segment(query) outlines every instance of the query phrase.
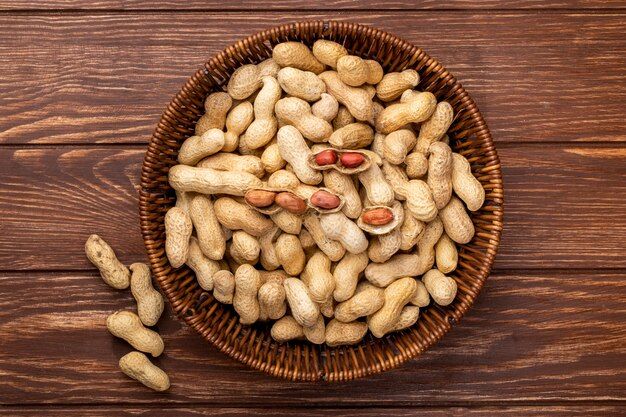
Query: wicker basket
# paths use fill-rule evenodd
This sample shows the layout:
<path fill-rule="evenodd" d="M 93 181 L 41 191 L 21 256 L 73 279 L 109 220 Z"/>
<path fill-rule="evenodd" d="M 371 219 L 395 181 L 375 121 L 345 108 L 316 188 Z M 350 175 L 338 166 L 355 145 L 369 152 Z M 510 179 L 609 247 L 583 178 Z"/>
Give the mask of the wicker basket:
<path fill-rule="evenodd" d="M 465 313 L 473 303 L 490 271 L 499 244 L 503 212 L 503 192 L 499 160 L 487 126 L 474 102 L 452 75 L 420 49 L 390 34 L 368 27 L 352 23 L 315 21 L 290 24 L 263 31 L 238 42 L 216 55 L 191 77 L 165 110 L 150 141 L 142 169 L 140 197 L 140 213 L 142 233 L 153 271 L 162 290 L 169 300 L 175 313 L 221 351 L 250 366 L 273 375 L 293 380 L 324 381 L 350 380 L 393 368 L 417 356 L 438 341 Z M 170 266 L 164 252 L 164 214 L 174 204 L 175 196 L 167 181 L 168 169 L 175 164 L 178 150 L 183 141 L 194 133 L 194 124 L 204 112 L 203 102 L 208 93 L 222 89 L 232 72 L 242 64 L 258 62 L 271 56 L 272 45 L 289 40 L 298 40 L 310 46 L 319 37 L 342 43 L 352 54 L 379 61 L 387 72 L 415 68 L 422 78 L 417 88 L 433 92 L 440 101 L 447 100 L 454 108 L 456 116 L 450 130 L 451 145 L 471 162 L 472 170 L 486 190 L 486 201 L 483 209 L 471 215 L 477 231 L 474 240 L 460 249 L 458 268 L 452 275 L 458 284 L 458 296 L 449 307 L 430 306 L 412 328 L 377 339 L 369 335 L 358 345 L 333 348 L 302 342 L 279 344 L 271 339 L 268 325 L 242 326 L 231 306 L 221 304 L 199 286 L 192 271 L 186 267 L 175 270 Z"/>

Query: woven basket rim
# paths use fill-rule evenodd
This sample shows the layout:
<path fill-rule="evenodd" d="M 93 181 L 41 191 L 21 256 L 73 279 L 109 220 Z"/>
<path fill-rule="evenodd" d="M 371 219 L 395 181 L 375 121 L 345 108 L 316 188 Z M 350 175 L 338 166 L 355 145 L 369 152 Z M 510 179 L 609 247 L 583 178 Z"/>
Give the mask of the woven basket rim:
<path fill-rule="evenodd" d="M 500 240 L 503 216 L 503 193 L 500 163 L 489 129 L 474 101 L 456 79 L 439 63 L 417 47 L 387 32 L 360 24 L 332 21 L 305 21 L 281 25 L 256 33 L 229 46 L 209 59 L 185 84 L 169 104 L 162 115 L 149 143 L 142 167 L 139 206 L 142 235 L 156 280 L 178 317 L 221 351 L 243 363 L 272 375 L 292 380 L 313 381 L 339 381 L 355 379 L 392 369 L 407 361 L 416 357 L 440 340 L 465 314 L 473 304 L 491 270 Z M 400 52 L 382 65 L 394 68 L 421 65 L 420 70 L 438 74 L 435 81 L 448 88 L 451 96 L 459 100 L 472 123 L 468 131 L 480 144 L 481 154 L 488 158 L 481 172 L 489 188 L 489 213 L 484 232 L 476 234 L 483 240 L 479 248 L 466 251 L 467 259 L 459 259 L 459 274 L 462 266 L 477 281 L 467 288 L 461 288 L 467 294 L 462 301 L 453 303 L 454 308 L 431 307 L 409 331 L 398 333 L 354 346 L 327 348 L 306 344 L 276 344 L 263 338 L 259 330 L 238 324 L 228 317 L 209 327 L 205 320 L 219 308 L 210 304 L 212 297 L 202 290 L 179 294 L 179 288 L 188 283 L 187 278 L 170 271 L 160 240 L 153 237 L 155 224 L 163 220 L 152 213 L 151 204 L 168 201 L 165 197 L 150 191 L 157 177 L 162 180 L 164 174 L 159 162 L 164 155 L 158 148 L 172 136 L 185 137 L 190 134 L 180 123 L 181 118 L 196 117 L 190 109 L 202 104 L 189 101 L 203 86 L 207 79 L 219 82 L 228 77 L 226 68 L 231 62 L 256 62 L 267 48 L 266 41 L 274 44 L 295 36 L 300 39 L 309 37 L 326 38 L 340 34 L 348 38 L 376 39 L 380 44 Z M 484 250 L 482 263 L 472 266 L 473 252 Z M 292 364 L 292 356 L 300 359 Z M 259 356 L 265 354 L 265 360 Z"/>

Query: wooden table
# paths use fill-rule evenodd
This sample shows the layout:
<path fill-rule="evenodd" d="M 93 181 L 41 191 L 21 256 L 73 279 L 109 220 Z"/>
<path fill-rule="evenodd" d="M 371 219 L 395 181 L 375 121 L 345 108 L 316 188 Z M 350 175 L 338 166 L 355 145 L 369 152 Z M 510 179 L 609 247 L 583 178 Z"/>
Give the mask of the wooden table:
<path fill-rule="evenodd" d="M 326 415 L 367 416 L 384 415 L 626 416 L 626 112 L 626 2 L 597 0 L 525 1 L 409 1 L 258 1 L 255 6 L 239 1 L 168 0 L 155 5 L 143 0 L 0 0 L 0 325 L 0 415 L 104 416 L 109 415 Z M 331 18 L 368 24 L 398 34 L 436 57 L 460 80 L 477 101 L 493 133 L 502 162 L 505 188 L 505 229 L 494 270 L 473 310 L 437 346 L 400 369 L 354 382 L 337 385 L 286 382 L 252 370 L 219 353 L 167 312 L 157 329 L 165 338 L 166 353 L 156 361 L 171 375 L 172 389 L 164 394 L 152 392 L 118 372 L 117 361 L 130 347 L 107 334 L 103 324 L 109 312 L 134 305 L 128 292 L 116 292 L 105 286 L 82 252 L 87 235 L 96 232 L 111 243 L 125 263 L 147 260 L 139 231 L 137 196 L 140 168 L 145 146 L 163 109 L 182 84 L 208 57 L 241 37 L 277 24 L 298 20 Z"/>

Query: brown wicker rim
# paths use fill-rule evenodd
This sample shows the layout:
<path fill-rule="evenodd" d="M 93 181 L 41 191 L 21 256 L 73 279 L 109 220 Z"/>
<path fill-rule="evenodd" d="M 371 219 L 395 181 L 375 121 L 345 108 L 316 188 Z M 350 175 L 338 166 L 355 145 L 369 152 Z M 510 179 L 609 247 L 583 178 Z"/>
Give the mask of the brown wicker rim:
<path fill-rule="evenodd" d="M 307 381 L 339 381 L 355 379 L 394 368 L 419 355 L 439 340 L 471 307 L 490 272 L 499 245 L 503 214 L 503 193 L 500 163 L 488 128 L 474 101 L 457 81 L 443 66 L 420 49 L 388 33 L 359 24 L 331 21 L 310 21 L 288 24 L 266 30 L 238 41 L 213 57 L 189 79 L 165 110 L 149 143 L 142 168 L 140 196 L 140 218 L 143 237 L 153 272 L 162 291 L 169 300 L 176 315 L 224 353 L 254 368 L 278 377 Z M 434 93 L 439 101 L 446 100 L 454 107 L 456 116 L 449 132 L 453 149 L 462 154 L 470 161 L 473 172 L 486 190 L 486 201 L 481 210 L 471 215 L 477 233 L 470 243 L 459 248 L 459 267 L 451 275 L 458 283 L 458 294 L 454 302 L 446 307 L 430 305 L 411 328 L 377 339 L 369 334 L 358 345 L 329 348 L 302 341 L 281 344 L 271 340 L 268 324 L 241 325 L 232 307 L 221 304 L 199 286 L 192 271 L 187 266 L 173 270 L 164 253 L 164 214 L 175 203 L 175 196 L 167 181 L 168 169 L 175 164 L 178 150 L 183 141 L 193 134 L 195 123 L 204 112 L 203 101 L 210 92 L 222 90 L 232 72 L 243 64 L 259 62 L 271 56 L 271 49 L 275 44 L 286 41 L 301 41 L 310 46 L 316 39 L 328 39 L 343 44 L 351 54 L 379 61 L 387 72 L 413 68 L 419 72 L 421 79 L 417 88 Z"/>

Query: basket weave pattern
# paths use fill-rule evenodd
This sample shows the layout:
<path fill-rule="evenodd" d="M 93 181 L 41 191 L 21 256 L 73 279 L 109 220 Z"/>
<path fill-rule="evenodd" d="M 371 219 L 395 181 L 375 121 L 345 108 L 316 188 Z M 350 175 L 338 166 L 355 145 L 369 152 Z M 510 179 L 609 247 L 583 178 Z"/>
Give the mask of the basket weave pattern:
<path fill-rule="evenodd" d="M 393 368 L 417 356 L 438 341 L 471 307 L 491 269 L 500 239 L 503 211 L 503 194 L 500 164 L 489 130 L 473 100 L 445 68 L 418 48 L 390 34 L 368 27 L 352 23 L 313 21 L 280 26 L 253 35 L 230 46 L 212 58 L 191 77 L 165 110 L 149 143 L 142 168 L 140 198 L 140 215 L 143 238 L 156 280 L 177 315 L 220 350 L 243 363 L 272 375 L 293 380 L 316 380 L 337 381 L 354 379 Z M 344 45 L 351 54 L 380 62 L 386 72 L 413 68 L 419 72 L 421 79 L 417 89 L 433 92 L 439 101 L 448 101 L 455 109 L 455 119 L 449 131 L 451 146 L 469 160 L 474 174 L 486 189 L 486 201 L 482 209 L 471 215 L 477 233 L 470 243 L 460 248 L 458 269 L 451 275 L 458 283 L 458 296 L 449 307 L 433 305 L 421 313 L 418 322 L 411 328 L 377 339 L 369 334 L 357 345 L 331 348 L 303 342 L 277 343 L 271 339 L 268 325 L 242 326 L 231 306 L 221 304 L 199 286 L 192 271 L 185 266 L 173 270 L 165 255 L 164 215 L 175 202 L 175 196 L 167 180 L 168 169 L 176 163 L 178 150 L 185 139 L 194 134 L 195 123 L 204 112 L 203 101 L 210 92 L 222 90 L 233 71 L 243 64 L 256 63 L 271 56 L 271 46 L 284 41 L 301 41 L 310 46 L 319 38 L 332 40 Z"/>

